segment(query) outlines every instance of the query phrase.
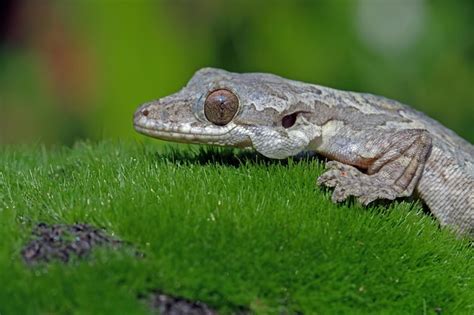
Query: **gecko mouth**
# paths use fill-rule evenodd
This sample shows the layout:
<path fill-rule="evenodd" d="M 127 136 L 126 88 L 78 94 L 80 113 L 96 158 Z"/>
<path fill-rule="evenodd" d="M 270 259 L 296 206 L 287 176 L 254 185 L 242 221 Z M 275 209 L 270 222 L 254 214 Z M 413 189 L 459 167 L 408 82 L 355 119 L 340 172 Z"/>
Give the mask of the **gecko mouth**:
<path fill-rule="evenodd" d="M 236 127 L 233 123 L 223 127 L 216 127 L 211 125 L 205 126 L 193 126 L 192 123 L 182 123 L 178 124 L 174 123 L 165 123 L 157 121 L 153 119 L 149 119 L 145 117 L 134 119 L 134 127 L 137 132 L 159 139 L 163 140 L 181 142 L 194 143 L 221 144 L 223 139 L 228 137 L 228 134 Z"/>

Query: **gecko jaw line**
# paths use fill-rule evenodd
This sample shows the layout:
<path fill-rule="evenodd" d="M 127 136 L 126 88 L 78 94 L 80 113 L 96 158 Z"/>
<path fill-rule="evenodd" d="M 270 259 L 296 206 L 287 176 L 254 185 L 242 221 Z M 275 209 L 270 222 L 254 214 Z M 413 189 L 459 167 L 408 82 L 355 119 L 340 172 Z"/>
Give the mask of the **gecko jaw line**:
<path fill-rule="evenodd" d="M 134 128 L 140 133 L 154 137 L 167 139 L 171 140 L 175 140 L 179 139 L 186 140 L 209 141 L 222 139 L 226 135 L 233 130 L 237 126 L 219 127 L 222 130 L 217 130 L 217 127 L 205 128 L 198 128 L 189 126 L 176 126 L 169 124 L 158 123 L 155 121 L 148 120 L 135 123 Z"/>

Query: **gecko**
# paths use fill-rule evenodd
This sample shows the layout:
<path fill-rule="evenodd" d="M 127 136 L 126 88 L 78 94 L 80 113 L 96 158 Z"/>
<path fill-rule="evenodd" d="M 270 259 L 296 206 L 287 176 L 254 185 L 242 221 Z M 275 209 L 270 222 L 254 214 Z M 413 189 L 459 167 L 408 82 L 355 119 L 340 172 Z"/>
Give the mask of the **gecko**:
<path fill-rule="evenodd" d="M 174 94 L 143 104 L 134 113 L 134 129 L 140 133 L 156 138 L 169 141 L 247 148 L 252 148 L 268 158 L 283 159 L 307 151 L 312 151 L 328 159 L 325 172 L 317 179 L 317 184 L 334 188 L 331 199 L 334 203 L 345 201 L 350 195 L 365 206 L 378 199 L 393 200 L 397 198 L 413 196 L 420 198 L 443 227 L 448 227 L 461 235 L 474 235 L 474 146 L 451 130 L 424 114 L 394 100 L 370 94 L 345 91 L 283 78 L 274 74 L 260 73 L 235 73 L 215 68 L 204 68 L 197 71 L 184 88 Z"/>

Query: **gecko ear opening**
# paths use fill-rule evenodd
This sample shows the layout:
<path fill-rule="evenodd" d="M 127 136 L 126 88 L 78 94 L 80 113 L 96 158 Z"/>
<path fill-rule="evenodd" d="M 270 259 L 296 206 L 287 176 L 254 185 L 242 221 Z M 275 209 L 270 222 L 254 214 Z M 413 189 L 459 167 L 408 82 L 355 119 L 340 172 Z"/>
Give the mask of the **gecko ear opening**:
<path fill-rule="evenodd" d="M 287 115 L 283 117 L 281 123 L 283 128 L 284 127 L 286 129 L 291 128 L 295 124 L 299 114 L 303 112 L 300 111 L 298 111 L 291 114 Z"/>
<path fill-rule="evenodd" d="M 288 115 L 284 116 L 282 119 L 282 126 L 286 129 L 290 128 L 291 127 L 295 124 L 297 116 L 298 113 L 296 111 L 295 113 Z"/>

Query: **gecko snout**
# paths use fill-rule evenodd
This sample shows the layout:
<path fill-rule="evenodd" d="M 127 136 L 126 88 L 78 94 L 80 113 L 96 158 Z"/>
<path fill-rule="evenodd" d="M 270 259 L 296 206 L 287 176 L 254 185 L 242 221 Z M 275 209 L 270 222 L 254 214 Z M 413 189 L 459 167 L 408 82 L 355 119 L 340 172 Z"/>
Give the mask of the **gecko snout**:
<path fill-rule="evenodd" d="M 150 114 L 147 104 L 140 106 L 134 113 L 134 115 L 133 120 L 135 125 L 139 125 L 142 119 L 143 119 L 147 118 Z"/>

